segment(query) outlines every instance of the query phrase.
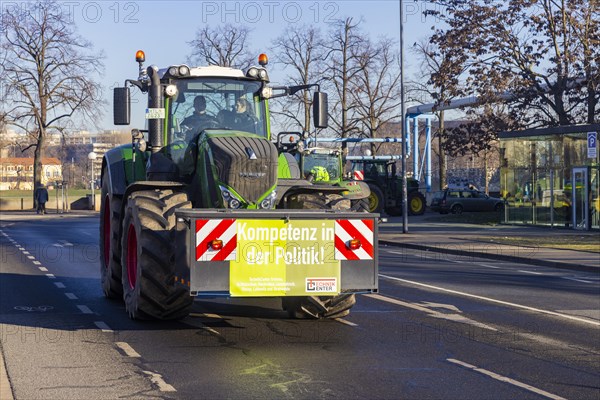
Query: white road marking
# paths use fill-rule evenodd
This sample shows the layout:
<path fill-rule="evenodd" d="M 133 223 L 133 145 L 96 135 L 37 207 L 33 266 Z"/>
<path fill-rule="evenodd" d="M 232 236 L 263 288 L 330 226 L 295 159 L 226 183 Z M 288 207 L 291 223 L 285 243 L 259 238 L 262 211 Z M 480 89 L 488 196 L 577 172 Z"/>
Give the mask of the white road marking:
<path fill-rule="evenodd" d="M 589 324 L 596 326 L 600 326 L 600 322 L 593 321 L 586 319 L 551 311 L 536 308 L 519 304 L 499 300 L 449 289 L 439 287 L 418 282 L 403 279 L 380 274 L 378 275 L 387 279 L 394 280 L 414 285 L 425 287 L 443 292 L 450 293 L 466 297 L 473 298 L 490 302 L 518 308 L 530 311 L 546 314 Z"/>
<path fill-rule="evenodd" d="M 137 358 L 141 357 L 141 355 L 134 350 L 128 343 L 124 342 L 116 342 L 115 345 L 123 351 L 128 357 Z"/>
<path fill-rule="evenodd" d="M 93 312 L 90 308 L 85 305 L 77 305 L 76 307 L 84 314 L 93 314 Z"/>
<path fill-rule="evenodd" d="M 578 282 L 583 283 L 592 284 L 597 282 L 595 282 L 582 279 L 575 278 L 569 277 L 562 277 L 562 279 L 564 279 Z"/>
<path fill-rule="evenodd" d="M 335 320 L 340 323 L 353 327 L 357 327 L 358 325 L 358 324 L 345 320 L 341 318 L 336 318 Z"/>
<path fill-rule="evenodd" d="M 37 261 L 33 261 L 33 264 L 36 265 L 41 265 L 41 262 Z"/>
<path fill-rule="evenodd" d="M 48 277 L 50 279 L 56 279 L 55 275 L 50 273 L 45 275 L 47 276 L 45 277 Z"/>
<path fill-rule="evenodd" d="M 39 270 L 43 272 L 48 272 L 48 269 L 45 267 L 38 267 Z"/>
<path fill-rule="evenodd" d="M 487 370 L 467 363 L 456 359 L 448 358 L 447 361 L 449 362 L 488 376 L 496 380 L 510 384 L 532 392 L 545 397 L 555 400 L 566 400 L 566 399 L 557 395 L 547 392 L 543 390 L 521 382 L 498 374 Z"/>
<path fill-rule="evenodd" d="M 216 314 L 208 313 L 190 313 L 189 315 L 192 317 L 202 317 L 218 319 L 222 319 L 222 317 Z"/>
<path fill-rule="evenodd" d="M 31 260 L 35 260 L 35 257 L 30 255 L 28 255 L 27 258 Z"/>
<path fill-rule="evenodd" d="M 462 313 L 462 311 L 455 306 L 450 304 L 437 303 L 429 302 L 422 302 L 421 304 L 429 308 L 441 308 L 450 310 L 456 312 Z"/>
<path fill-rule="evenodd" d="M 66 288 L 66 286 L 61 282 L 56 282 L 54 283 L 56 287 L 62 289 Z"/>
<path fill-rule="evenodd" d="M 477 265 L 487 268 L 497 269 L 501 269 L 501 267 L 489 265 L 490 264 L 478 263 Z"/>
<path fill-rule="evenodd" d="M 111 333 L 114 331 L 104 322 L 102 321 L 95 321 L 94 323 L 102 332 Z"/>
<path fill-rule="evenodd" d="M 543 275 L 543 273 L 539 273 L 539 272 L 523 270 L 518 270 L 518 272 L 529 274 L 536 275 Z"/>
<path fill-rule="evenodd" d="M 25 255 L 29 255 L 31 254 L 27 251 L 23 251 L 21 252 Z"/>
<path fill-rule="evenodd" d="M 159 390 L 163 392 L 176 392 L 176 389 L 171 385 L 165 382 L 161 375 L 160 374 L 149 371 L 142 371 L 147 375 L 149 375 L 151 382 L 158 386 Z"/>
<path fill-rule="evenodd" d="M 468 318 L 459 314 L 447 314 L 439 312 L 417 304 L 405 302 L 400 300 L 380 295 L 381 294 L 367 294 L 364 296 L 379 300 L 417 310 L 428 314 L 432 317 L 436 318 L 449 320 L 455 322 L 463 323 L 479 327 L 488 330 L 497 331 L 497 329 L 485 324 Z"/>
<path fill-rule="evenodd" d="M 75 300 L 79 298 L 74 294 L 72 293 L 65 293 L 65 296 L 71 300 Z"/>

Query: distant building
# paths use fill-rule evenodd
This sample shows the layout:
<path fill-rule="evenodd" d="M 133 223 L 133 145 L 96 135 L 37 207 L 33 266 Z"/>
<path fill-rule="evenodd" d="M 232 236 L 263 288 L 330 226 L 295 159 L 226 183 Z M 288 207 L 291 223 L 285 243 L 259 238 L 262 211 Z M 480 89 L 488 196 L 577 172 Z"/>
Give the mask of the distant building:
<path fill-rule="evenodd" d="M 34 158 L 4 157 L 0 159 L 0 190 L 20 189 L 25 190 L 32 190 L 34 169 L 33 168 Z M 42 158 L 42 170 L 41 183 L 47 186 L 52 186 L 55 181 L 62 181 L 62 166 L 60 161 L 56 158 Z"/>

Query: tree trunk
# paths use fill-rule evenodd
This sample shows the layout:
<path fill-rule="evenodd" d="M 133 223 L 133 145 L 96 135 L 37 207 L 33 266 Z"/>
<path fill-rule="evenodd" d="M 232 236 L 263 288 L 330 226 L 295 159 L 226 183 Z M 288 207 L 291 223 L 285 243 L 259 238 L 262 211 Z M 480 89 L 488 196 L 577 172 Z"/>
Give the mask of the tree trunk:
<path fill-rule="evenodd" d="M 33 175 L 33 188 L 34 204 L 35 202 L 35 189 L 42 185 L 42 158 L 43 156 L 42 151 L 44 143 L 45 136 L 45 132 L 41 131 L 43 132 L 39 132 L 37 143 L 34 150 Z"/>

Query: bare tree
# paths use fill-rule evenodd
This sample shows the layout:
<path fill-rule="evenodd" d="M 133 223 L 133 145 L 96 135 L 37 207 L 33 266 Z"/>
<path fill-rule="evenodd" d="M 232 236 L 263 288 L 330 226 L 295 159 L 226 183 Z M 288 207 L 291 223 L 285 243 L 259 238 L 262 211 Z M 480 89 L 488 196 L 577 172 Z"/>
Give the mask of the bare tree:
<path fill-rule="evenodd" d="M 236 68 L 244 70 L 254 63 L 255 57 L 248 47 L 249 36 L 251 32 L 250 28 L 240 25 L 226 24 L 213 29 L 209 26 L 199 28 L 194 39 L 188 43 L 192 49 L 190 58 L 190 62 L 196 63 Z"/>
<path fill-rule="evenodd" d="M 280 36 L 273 41 L 274 50 L 277 55 L 276 63 L 281 65 L 287 70 L 292 70 L 288 77 L 294 85 L 304 85 L 321 82 L 323 78 L 319 73 L 319 65 L 323 63 L 324 51 L 322 39 L 319 29 L 313 27 L 293 25 Z M 309 132 L 311 128 L 311 104 L 312 100 L 308 91 L 302 91 L 277 103 L 280 108 L 272 112 L 284 117 L 305 132 Z"/>
<path fill-rule="evenodd" d="M 355 55 L 357 70 L 350 95 L 355 105 L 354 116 L 363 129 L 363 135 L 372 138 L 376 138 L 381 127 L 395 120 L 398 116 L 398 108 L 401 102 L 400 89 L 400 72 L 398 55 L 392 49 L 396 47 L 391 39 L 382 39 L 374 44 L 366 39 L 363 44 Z M 375 155 L 376 148 L 373 143 L 370 148 Z"/>
<path fill-rule="evenodd" d="M 360 21 L 355 23 L 352 17 L 337 22 L 331 32 L 332 41 L 325 45 L 328 68 L 327 78 L 333 87 L 335 98 L 331 112 L 332 116 L 331 122 L 338 135 L 344 139 L 361 132 L 358 126 L 359 120 L 351 118 L 355 108 L 350 91 L 354 89 L 353 83 L 360 72 L 360 67 L 356 62 L 364 39 L 359 30 Z M 343 142 L 342 147 L 344 156 L 347 156 L 347 145 Z"/>
<path fill-rule="evenodd" d="M 492 101 L 497 99 L 498 94 L 508 92 L 515 96 L 510 101 L 512 116 L 531 126 L 548 125 L 563 125 L 586 122 L 595 123 L 600 113 L 600 67 L 597 62 L 600 57 L 600 3 L 596 0 L 540 0 L 536 1 L 520 0 L 469 2 L 462 0 L 432 0 L 436 3 L 446 6 L 444 14 L 438 10 L 430 12 L 445 20 L 450 27 L 446 30 L 438 29 L 430 40 L 447 51 L 454 60 L 469 62 L 469 77 L 465 82 L 471 91 Z"/>
<path fill-rule="evenodd" d="M 45 145 L 46 132 L 69 122 L 75 115 L 93 120 L 98 117 L 101 107 L 99 85 L 91 78 L 98 73 L 102 67 L 101 57 L 96 53 L 91 53 L 92 45 L 87 41 L 75 33 L 68 15 L 63 14 L 60 7 L 54 1 L 43 1 L 28 7 L 5 7 L 2 13 L 1 48 L 4 56 L 0 62 L 0 71 L 4 84 L 2 88 L 4 99 L 2 107 L 7 117 L 7 124 L 20 128 L 29 135 L 33 142 L 34 154 L 34 188 L 40 184 L 42 168 L 41 161 Z"/>
<path fill-rule="evenodd" d="M 411 95 L 421 102 L 433 102 L 439 105 L 447 104 L 456 96 L 461 94 L 460 79 L 466 69 L 463 58 L 451 58 L 446 51 L 428 40 L 424 40 L 413 44 L 413 50 L 420 62 L 420 70 L 424 72 L 422 78 L 412 83 Z M 440 187 L 445 187 L 447 183 L 447 174 L 446 151 L 444 140 L 445 134 L 445 111 L 435 111 L 438 121 L 436 136 L 438 143 L 439 179 Z"/>

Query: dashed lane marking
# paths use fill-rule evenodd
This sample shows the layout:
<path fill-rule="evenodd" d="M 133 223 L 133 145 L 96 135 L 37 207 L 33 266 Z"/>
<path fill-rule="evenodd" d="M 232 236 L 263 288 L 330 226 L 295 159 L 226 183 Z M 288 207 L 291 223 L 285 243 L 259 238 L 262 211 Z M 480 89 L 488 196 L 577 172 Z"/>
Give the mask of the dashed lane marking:
<path fill-rule="evenodd" d="M 50 279 L 56 279 L 55 275 L 50 273 L 45 275 L 47 276 L 46 277 Z"/>
<path fill-rule="evenodd" d="M 518 270 L 518 272 L 524 273 L 526 274 L 539 275 L 543 275 L 543 273 L 532 271 L 522 270 Z"/>
<path fill-rule="evenodd" d="M 176 389 L 171 385 L 167 383 L 166 383 L 160 374 L 149 371 L 143 371 L 144 374 L 148 375 L 152 383 L 153 383 L 158 386 L 159 390 L 163 392 L 176 392 Z"/>
<path fill-rule="evenodd" d="M 560 396 L 556 395 L 535 387 L 513 379 L 504 376 L 482 368 L 478 367 L 456 359 L 448 358 L 447 361 L 490 377 L 496 380 L 510 384 L 521 388 L 545 397 L 555 400 L 567 400 Z"/>
<path fill-rule="evenodd" d="M 68 299 L 73 300 L 77 300 L 78 298 L 75 294 L 71 293 L 65 293 L 65 295 Z"/>
<path fill-rule="evenodd" d="M 115 345 L 125 353 L 128 357 L 137 358 L 138 358 L 142 356 L 132 348 L 128 343 L 124 342 L 116 342 Z"/>
<path fill-rule="evenodd" d="M 54 284 L 57 288 L 62 289 L 66 288 L 66 286 L 61 282 L 55 282 Z"/>
<path fill-rule="evenodd" d="M 103 332 L 108 333 L 112 333 L 114 332 L 105 322 L 101 321 L 95 321 L 94 324 Z"/>
<path fill-rule="evenodd" d="M 93 312 L 90 308 L 85 305 L 78 305 L 76 306 L 82 313 L 87 314 L 93 314 Z"/>
<path fill-rule="evenodd" d="M 189 316 L 192 317 L 203 317 L 215 319 L 221 319 L 223 318 L 219 315 L 210 313 L 190 313 Z"/>
<path fill-rule="evenodd" d="M 553 311 L 545 310 L 523 305 L 490 298 L 440 287 L 390 276 L 379 274 L 379 276 L 388 279 L 436 290 L 465 297 L 473 298 L 494 303 L 540 313 L 571 320 L 596 326 L 600 326 L 600 322 L 565 314 L 558 313 Z"/>
<path fill-rule="evenodd" d="M 497 269 L 501 269 L 501 267 L 489 265 L 490 264 L 478 263 L 477 265 L 487 268 Z"/>
<path fill-rule="evenodd" d="M 21 252 L 25 255 L 29 255 L 31 254 L 27 251 L 23 251 Z"/>
<path fill-rule="evenodd" d="M 38 267 L 39 270 L 43 272 L 48 272 L 48 269 L 44 267 Z"/>
<path fill-rule="evenodd" d="M 33 261 L 33 264 L 36 265 L 41 265 L 41 262 L 37 261 Z"/>
<path fill-rule="evenodd" d="M 582 279 L 575 278 L 569 277 L 562 277 L 562 279 L 564 279 L 578 282 L 583 283 L 592 284 L 597 282 L 595 282 Z"/>
<path fill-rule="evenodd" d="M 335 321 L 352 327 L 358 327 L 358 324 L 345 320 L 341 318 L 336 318 Z"/>

